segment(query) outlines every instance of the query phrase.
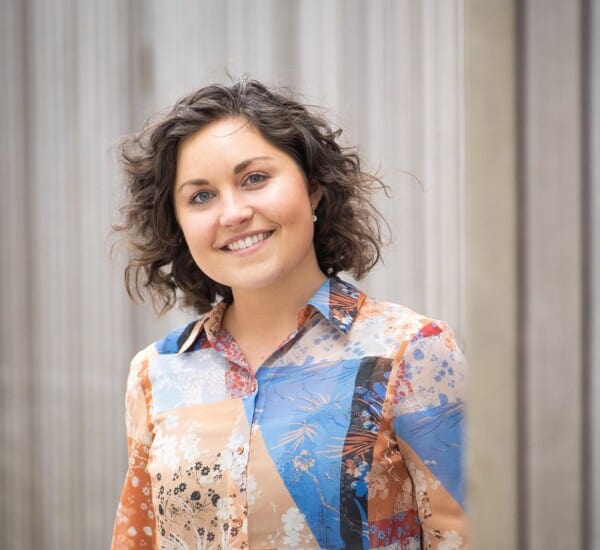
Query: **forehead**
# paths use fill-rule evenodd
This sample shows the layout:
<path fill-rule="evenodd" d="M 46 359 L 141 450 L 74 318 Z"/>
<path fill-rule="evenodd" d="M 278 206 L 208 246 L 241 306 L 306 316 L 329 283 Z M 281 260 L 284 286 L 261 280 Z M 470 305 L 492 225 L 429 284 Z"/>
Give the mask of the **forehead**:
<path fill-rule="evenodd" d="M 210 123 L 183 139 L 178 146 L 177 153 L 176 180 L 186 177 L 193 172 L 217 169 L 228 169 L 232 166 L 251 157 L 266 157 L 295 161 L 289 155 L 267 140 L 253 124 L 243 117 L 221 119 Z"/>
<path fill-rule="evenodd" d="M 226 147 L 230 144 L 235 143 L 237 147 L 242 146 L 246 141 L 248 144 L 272 146 L 255 127 L 251 122 L 244 118 L 240 117 L 220 119 L 209 123 L 185 138 L 181 142 L 178 149 L 179 154 L 184 153 L 188 150 L 203 147 Z"/>

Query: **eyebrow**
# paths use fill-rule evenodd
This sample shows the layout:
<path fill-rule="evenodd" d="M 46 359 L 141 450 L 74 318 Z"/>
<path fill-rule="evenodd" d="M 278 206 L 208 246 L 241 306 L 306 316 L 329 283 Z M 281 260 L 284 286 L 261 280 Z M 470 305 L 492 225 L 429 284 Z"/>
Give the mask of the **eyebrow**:
<path fill-rule="evenodd" d="M 254 162 L 258 160 L 271 160 L 273 157 L 265 156 L 259 156 L 251 158 L 242 161 L 234 166 L 233 171 L 234 174 L 238 174 Z M 178 189 L 178 192 L 182 190 L 182 188 L 188 185 L 201 186 L 207 185 L 209 184 L 208 180 L 200 178 L 193 179 L 187 180 L 180 185 Z"/>

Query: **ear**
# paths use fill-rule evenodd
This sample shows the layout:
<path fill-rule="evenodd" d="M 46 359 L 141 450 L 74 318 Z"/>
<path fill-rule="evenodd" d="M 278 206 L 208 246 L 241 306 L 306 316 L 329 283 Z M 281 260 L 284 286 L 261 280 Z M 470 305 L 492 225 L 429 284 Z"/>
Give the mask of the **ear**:
<path fill-rule="evenodd" d="M 320 183 L 316 181 L 313 181 L 311 187 L 309 195 L 311 205 L 314 211 L 320 202 L 323 194 L 323 189 Z"/>

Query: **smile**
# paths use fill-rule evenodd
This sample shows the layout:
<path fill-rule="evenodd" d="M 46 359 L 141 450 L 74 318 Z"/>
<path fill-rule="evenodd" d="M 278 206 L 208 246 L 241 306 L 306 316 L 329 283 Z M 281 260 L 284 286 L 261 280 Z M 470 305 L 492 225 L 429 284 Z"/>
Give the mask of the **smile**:
<path fill-rule="evenodd" d="M 272 234 L 272 230 L 271 232 L 263 232 L 240 239 L 232 242 L 228 244 L 223 248 L 227 250 L 234 251 L 242 250 L 250 247 L 268 238 Z"/>

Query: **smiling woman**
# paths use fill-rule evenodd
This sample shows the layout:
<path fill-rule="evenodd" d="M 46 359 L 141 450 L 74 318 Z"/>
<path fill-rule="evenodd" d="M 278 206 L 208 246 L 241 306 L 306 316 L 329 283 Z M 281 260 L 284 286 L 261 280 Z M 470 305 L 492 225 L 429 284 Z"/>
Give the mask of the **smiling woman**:
<path fill-rule="evenodd" d="M 380 259 L 380 220 L 368 194 L 382 183 L 362 171 L 357 155 L 337 145 L 340 132 L 299 103 L 254 81 L 243 81 L 230 86 L 210 85 L 180 100 L 163 120 L 127 140 L 122 147 L 129 196 L 120 230 L 128 235 L 132 253 L 125 277 L 130 294 L 139 296 L 144 288 L 161 309 L 172 307 L 178 297 L 201 317 L 141 351 L 132 362 L 126 391 L 129 465 L 115 523 L 112 548 L 332 548 L 463 548 L 466 544 L 462 455 L 463 357 L 445 323 L 429 319 L 402 306 L 376 301 L 336 275 L 350 270 L 358 280 Z"/>
<path fill-rule="evenodd" d="M 190 177 L 180 178 L 175 190 L 175 177 L 183 168 L 179 163 L 184 142 L 192 141 L 192 136 L 210 124 L 229 119 L 244 121 L 236 129 L 254 132 L 271 145 L 270 151 L 286 155 L 295 162 L 311 194 L 317 184 L 322 195 L 315 210 L 314 241 L 319 269 L 330 276 L 348 270 L 359 280 L 380 260 L 381 219 L 369 200 L 370 192 L 384 186 L 377 178 L 362 171 L 359 158 L 353 150 L 344 150 L 337 142 L 342 130 L 332 130 L 328 122 L 288 96 L 272 92 L 256 81 L 242 81 L 232 86 L 214 85 L 205 87 L 181 99 L 162 120 L 127 138 L 122 145 L 122 165 L 127 177 L 126 188 L 130 199 L 122 208 L 124 220 L 116 229 L 127 233 L 131 255 L 126 274 L 126 286 L 132 298 L 141 298 L 147 292 L 160 312 L 175 306 L 179 295 L 183 307 L 190 307 L 200 313 L 207 312 L 218 297 L 232 302 L 231 287 L 203 275 L 202 268 L 191 256 L 175 214 L 174 202 L 183 183 L 195 186 L 194 203 L 210 202 L 213 194 L 202 174 L 195 174 L 207 161 L 206 155 L 198 160 Z M 239 158 L 236 175 L 245 169 L 248 158 Z M 259 170 L 252 180 L 261 177 Z"/>
<path fill-rule="evenodd" d="M 315 183 L 311 192 L 300 167 L 291 157 L 267 141 L 255 128 L 242 118 L 226 118 L 211 123 L 182 141 L 178 150 L 174 197 L 175 213 L 192 258 L 206 276 L 230 288 L 238 303 L 248 291 L 288 293 L 305 288 L 316 289 L 326 279 L 319 267 L 314 249 L 312 212 L 317 208 L 322 192 L 320 185 Z"/>

